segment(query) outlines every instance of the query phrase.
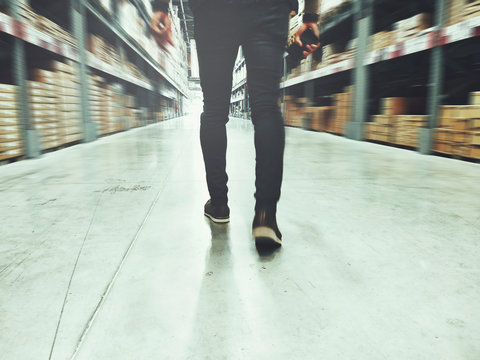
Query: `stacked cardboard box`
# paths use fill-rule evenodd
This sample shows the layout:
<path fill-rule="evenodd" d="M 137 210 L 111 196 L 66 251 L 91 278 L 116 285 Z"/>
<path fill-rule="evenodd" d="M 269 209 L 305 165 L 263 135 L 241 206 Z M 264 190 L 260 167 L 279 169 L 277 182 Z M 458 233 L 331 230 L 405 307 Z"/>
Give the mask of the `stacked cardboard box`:
<path fill-rule="evenodd" d="M 382 142 L 389 143 L 393 142 L 394 136 L 394 131 L 392 121 L 392 116 L 388 115 L 373 115 L 373 122 L 365 123 L 365 138 L 369 140 Z"/>
<path fill-rule="evenodd" d="M 387 47 L 394 44 L 395 42 L 395 32 L 391 31 L 382 31 L 370 36 L 370 50 L 376 50 Z"/>
<path fill-rule="evenodd" d="M 432 21 L 431 14 L 425 13 L 421 13 L 412 17 L 402 20 L 398 22 L 393 25 L 394 33 L 394 42 L 399 42 L 407 40 L 415 36 L 420 32 L 429 28 L 432 26 Z"/>
<path fill-rule="evenodd" d="M 423 99 L 397 97 L 381 98 L 380 105 L 381 114 L 372 116 L 373 122 L 367 123 L 365 127 L 365 138 L 369 140 L 377 141 L 409 147 L 418 147 L 420 129 L 426 125 L 427 117 L 424 115 L 407 115 L 418 110 L 423 102 Z"/>
<path fill-rule="evenodd" d="M 467 2 L 464 7 L 463 12 L 463 20 L 467 20 L 476 17 L 480 16 L 480 0 L 475 0 L 477 1 L 467 1 Z"/>
<path fill-rule="evenodd" d="M 96 35 L 90 34 L 88 44 L 88 51 L 92 53 L 95 57 L 108 64 L 115 67 L 124 72 L 136 78 L 147 82 L 149 81 L 143 73 L 133 64 L 126 59 L 122 57 L 115 47 L 108 43 L 105 39 L 101 37 Z"/>
<path fill-rule="evenodd" d="M 471 98 L 470 105 L 454 106 L 442 106 L 440 112 L 439 127 L 435 133 L 435 148 L 436 152 L 480 159 L 480 92 L 471 93 Z"/>
<path fill-rule="evenodd" d="M 156 122 L 160 122 L 164 121 L 164 116 L 163 112 L 155 112 L 154 115 L 155 113 L 155 118 Z"/>
<path fill-rule="evenodd" d="M 412 147 L 419 147 L 419 139 L 420 129 L 425 127 L 427 124 L 427 116 L 423 115 L 397 115 L 393 116 L 394 132 L 394 137 L 392 143 L 403 146 Z"/>
<path fill-rule="evenodd" d="M 293 96 L 284 96 L 285 106 L 285 110 L 284 119 L 287 126 L 299 127 L 303 127 L 304 119 L 306 114 L 305 111 L 307 102 L 308 104 L 308 99 L 304 98 L 296 98 Z"/>
<path fill-rule="evenodd" d="M 122 63 L 120 59 L 121 58 L 115 47 L 110 44 L 102 37 L 93 34 L 89 34 L 88 41 L 88 50 L 98 58 L 104 62 L 109 64 L 113 66 L 116 66 L 120 68 Z"/>
<path fill-rule="evenodd" d="M 312 107 L 308 107 L 309 100 L 306 98 L 296 98 L 293 96 L 285 96 L 285 112 L 284 116 L 286 125 L 291 126 L 309 128 L 318 131 L 324 131 L 339 134 L 344 134 L 346 122 L 350 121 L 352 105 L 353 86 L 349 86 L 345 88 L 345 92 L 333 95 L 334 101 L 332 106 Z"/>
<path fill-rule="evenodd" d="M 334 112 L 335 108 L 332 106 L 324 106 L 320 107 L 305 107 L 305 115 L 309 122 L 309 128 L 312 130 L 323 132 L 327 131 L 331 128 L 333 119 Z"/>
<path fill-rule="evenodd" d="M 480 0 L 447 0 L 447 9 L 445 13 L 445 22 L 448 26 L 465 20 L 480 16 Z"/>
<path fill-rule="evenodd" d="M 140 117 L 141 111 L 137 108 L 135 106 L 135 97 L 130 95 L 124 95 L 123 99 L 124 101 L 124 117 L 126 118 L 127 122 L 129 128 L 133 128 L 141 126 L 140 121 Z"/>
<path fill-rule="evenodd" d="M 65 143 L 69 143 L 81 140 L 83 137 L 81 123 L 81 107 L 79 97 L 80 91 L 78 82 L 80 78 L 77 65 L 71 61 L 63 62 L 57 61 L 53 61 L 51 66 L 57 76 L 57 100 L 58 118 L 62 137 L 60 138 L 60 142 Z"/>
<path fill-rule="evenodd" d="M 20 156 L 24 154 L 22 137 L 20 124 L 19 123 L 19 114 L 17 102 L 17 87 L 6 84 L 0 84 L 0 160 L 3 160 Z"/>
<path fill-rule="evenodd" d="M 30 105 L 30 115 L 33 128 L 39 132 L 40 140 L 40 146 L 42 150 L 53 148 L 61 145 L 61 138 L 63 134 L 60 131 L 57 107 L 57 85 L 53 79 L 53 73 L 51 77 L 44 74 L 43 78 L 44 82 L 28 81 L 27 84 L 29 97 L 28 101 Z"/>
<path fill-rule="evenodd" d="M 451 25 L 459 22 L 463 20 L 463 11 L 466 1 L 467 0 L 446 0 L 445 23 L 447 25 Z"/>
<path fill-rule="evenodd" d="M 42 32 L 47 34 L 63 42 L 68 44 L 73 47 L 77 47 L 77 42 L 73 35 L 66 31 L 58 25 L 52 21 L 42 16 L 37 14 L 28 4 L 22 3 L 20 5 L 20 14 L 22 21 L 36 28 Z"/>
<path fill-rule="evenodd" d="M 381 99 L 380 104 L 380 110 L 383 115 L 399 115 L 408 113 L 408 109 L 409 99 L 401 97 L 390 97 Z"/>
<path fill-rule="evenodd" d="M 349 86 L 345 88 L 344 93 L 334 94 L 334 103 L 333 105 L 335 109 L 334 112 L 333 120 L 330 127 L 327 131 L 337 134 L 345 134 L 345 124 L 351 120 L 351 115 L 353 104 L 353 86 Z"/>
<path fill-rule="evenodd" d="M 93 122 L 97 124 L 97 128 L 100 135 L 105 135 L 121 130 L 117 128 L 117 119 L 115 103 L 116 99 L 116 95 L 113 89 L 113 86 L 107 83 L 105 79 L 96 75 L 92 75 L 90 78 L 90 111 Z"/>

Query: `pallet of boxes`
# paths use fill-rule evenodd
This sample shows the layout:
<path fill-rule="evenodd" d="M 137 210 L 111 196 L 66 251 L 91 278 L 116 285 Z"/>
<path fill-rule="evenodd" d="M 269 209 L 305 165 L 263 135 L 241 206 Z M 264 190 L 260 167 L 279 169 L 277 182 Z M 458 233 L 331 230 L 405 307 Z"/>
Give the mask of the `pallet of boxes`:
<path fill-rule="evenodd" d="M 16 86 L 7 84 L 0 84 L 0 161 L 3 160 L 15 158 L 24 155 L 23 139 L 22 134 L 22 129 L 20 126 L 20 115 L 17 101 L 18 91 Z"/>
<path fill-rule="evenodd" d="M 30 106 L 30 115 L 32 127 L 39 133 L 40 146 L 41 150 L 51 149 L 57 147 L 61 144 L 60 140 L 61 136 L 57 107 L 57 84 L 52 72 L 44 71 L 40 79 L 40 73 L 37 73 L 37 79 L 42 81 L 27 81 L 28 97 L 28 102 Z"/>
<path fill-rule="evenodd" d="M 81 114 L 80 94 L 79 73 L 78 65 L 72 61 L 60 62 L 62 61 L 53 61 L 51 67 L 57 75 L 58 82 L 57 88 L 58 94 L 57 99 L 59 124 L 64 137 L 60 141 L 66 144 L 79 141 L 83 138 L 83 130 Z"/>
<path fill-rule="evenodd" d="M 35 129 L 40 132 L 41 146 L 42 150 L 54 148 L 66 144 L 79 141 L 83 138 L 83 132 L 81 118 L 79 79 L 77 64 L 72 61 L 61 62 L 59 61 L 53 61 L 50 66 L 51 70 L 37 69 L 33 70 L 33 81 L 28 81 L 29 95 L 29 101 L 32 121 Z"/>
<path fill-rule="evenodd" d="M 372 116 L 373 121 L 365 124 L 365 138 L 368 140 L 413 148 L 418 147 L 419 143 L 419 137 L 420 129 L 426 126 L 427 119 L 427 115 L 411 115 L 418 112 L 424 102 L 423 99 L 398 97 L 391 97 L 389 98 L 384 98 L 380 100 L 380 106 L 381 114 Z"/>
<path fill-rule="evenodd" d="M 52 21 L 38 14 L 24 1 L 20 1 L 19 8 L 19 14 L 21 21 L 38 29 L 41 33 L 49 35 L 60 41 L 69 45 L 75 48 L 77 47 L 77 42 L 73 35 Z"/>
<path fill-rule="evenodd" d="M 445 15 L 445 19 L 446 25 L 452 25 L 462 21 L 466 20 L 480 16 L 480 0 L 447 0 L 446 7 Z"/>
<path fill-rule="evenodd" d="M 305 110 L 308 103 L 308 98 L 297 98 L 294 96 L 289 95 L 284 97 L 285 107 L 285 113 L 284 115 L 285 125 L 289 126 L 302 128 L 304 125 L 304 120 L 306 115 Z"/>
<path fill-rule="evenodd" d="M 334 94 L 334 105 L 333 103 L 334 110 L 333 119 L 330 123 L 330 125 L 325 131 L 336 134 L 341 135 L 345 134 L 346 123 L 350 121 L 352 112 L 353 104 L 353 86 L 347 86 L 343 93 Z"/>
<path fill-rule="evenodd" d="M 393 42 L 396 43 L 408 40 L 414 37 L 423 31 L 431 27 L 432 25 L 432 19 L 431 14 L 427 13 L 421 13 L 406 19 L 396 22 L 393 26 Z"/>
<path fill-rule="evenodd" d="M 115 102 L 116 100 L 114 88 L 116 86 L 110 84 L 102 77 L 95 75 L 91 75 L 89 79 L 89 86 L 90 90 L 89 95 L 91 117 L 93 121 L 97 126 L 98 132 L 101 135 L 106 135 L 123 130 L 115 119 L 117 119 Z"/>
<path fill-rule="evenodd" d="M 471 94 L 470 105 L 452 106 L 442 106 L 440 111 L 439 126 L 435 131 L 435 141 L 434 150 L 439 153 L 475 159 L 480 159 L 480 92 L 475 92 Z"/>
<path fill-rule="evenodd" d="M 123 112 L 124 116 L 127 120 L 128 128 L 135 128 L 140 126 L 141 124 L 140 113 L 142 112 L 137 108 L 135 106 L 135 97 L 131 95 L 124 95 L 123 98 L 123 103 L 124 107 Z"/>
<path fill-rule="evenodd" d="M 315 131 L 322 132 L 326 132 L 331 126 L 331 125 L 335 111 L 335 107 L 331 106 L 322 106 L 318 107 L 309 107 L 305 108 L 305 115 L 308 120 L 308 128 Z"/>

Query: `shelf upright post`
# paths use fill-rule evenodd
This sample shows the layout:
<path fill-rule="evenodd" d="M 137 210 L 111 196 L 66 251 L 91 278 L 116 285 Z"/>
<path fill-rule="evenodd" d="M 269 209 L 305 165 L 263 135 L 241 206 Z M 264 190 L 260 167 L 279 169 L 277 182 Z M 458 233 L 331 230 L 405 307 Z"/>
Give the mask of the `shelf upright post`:
<path fill-rule="evenodd" d="M 431 50 L 430 69 L 430 75 L 428 87 L 428 119 L 427 128 L 420 129 L 420 138 L 418 151 L 422 154 L 430 154 L 433 148 L 434 130 L 437 125 L 437 120 L 439 111 L 439 107 L 441 103 L 441 93 L 443 85 L 444 71 L 444 46 L 436 46 Z M 445 18 L 446 0 L 436 0 L 435 19 L 435 24 L 437 29 L 441 29 L 445 24 Z"/>
<path fill-rule="evenodd" d="M 353 73 L 354 95 L 353 115 L 351 121 L 346 123 L 346 137 L 356 140 L 364 140 L 364 124 L 367 120 L 368 111 L 369 83 L 370 78 L 368 65 L 364 63 L 368 50 L 369 37 L 372 33 L 373 23 L 373 0 L 359 0 L 354 2 L 355 10 L 355 18 L 354 29 L 357 40 L 356 63 Z"/>
<path fill-rule="evenodd" d="M 310 107 L 313 106 L 314 101 L 315 85 L 314 80 L 311 80 L 304 82 L 303 86 L 304 96 L 307 100 L 305 104 L 306 107 Z M 310 115 L 305 115 L 302 120 L 302 124 L 303 128 L 308 128 L 308 126 L 306 126 L 310 120 Z M 306 60 L 307 64 L 307 71 L 311 71 L 312 65 L 312 56 L 308 56 Z"/>
<path fill-rule="evenodd" d="M 72 33 L 73 33 L 78 42 L 78 60 L 80 80 L 80 92 L 81 114 L 81 120 L 84 131 L 84 142 L 93 142 L 97 137 L 97 127 L 95 123 L 91 121 L 89 103 L 88 99 L 89 95 L 88 78 L 86 43 L 86 21 L 85 0 L 71 0 L 71 14 L 70 12 Z"/>
<path fill-rule="evenodd" d="M 36 158 L 40 156 L 40 148 L 38 132 L 33 128 L 29 109 L 28 98 L 27 83 L 26 85 L 27 73 L 25 41 L 19 38 L 14 38 L 13 51 L 13 70 L 14 82 L 18 89 L 18 96 L 19 118 L 23 132 L 25 151 L 26 158 Z M 15 20 L 20 20 L 20 3 L 16 0 L 10 0 L 9 4 L 11 12 Z"/>
<path fill-rule="evenodd" d="M 157 121 L 155 111 L 155 95 L 157 92 L 157 88 L 156 84 L 153 79 L 155 78 L 154 74 L 152 69 L 148 69 L 147 74 L 149 79 L 151 79 L 150 84 L 152 87 L 152 91 L 148 91 L 148 104 L 149 112 L 153 118 L 149 119 L 154 123 L 158 122 Z"/>

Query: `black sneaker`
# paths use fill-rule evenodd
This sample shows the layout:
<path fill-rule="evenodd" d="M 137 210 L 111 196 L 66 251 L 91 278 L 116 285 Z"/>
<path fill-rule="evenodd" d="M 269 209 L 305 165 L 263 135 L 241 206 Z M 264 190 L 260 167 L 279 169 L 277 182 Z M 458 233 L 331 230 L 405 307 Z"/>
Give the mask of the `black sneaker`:
<path fill-rule="evenodd" d="M 213 204 L 211 200 L 208 200 L 204 207 L 204 215 L 208 217 L 211 220 L 216 223 L 227 223 L 230 221 L 229 218 L 230 210 L 228 206 L 226 205 L 217 206 Z"/>
<path fill-rule="evenodd" d="M 257 247 L 266 248 L 278 247 L 282 245 L 282 235 L 279 230 L 277 225 L 276 218 L 276 214 L 275 210 L 269 210 L 264 209 L 260 210 L 256 210 L 254 219 L 253 224 L 253 236 L 255 239 L 256 245 Z"/>

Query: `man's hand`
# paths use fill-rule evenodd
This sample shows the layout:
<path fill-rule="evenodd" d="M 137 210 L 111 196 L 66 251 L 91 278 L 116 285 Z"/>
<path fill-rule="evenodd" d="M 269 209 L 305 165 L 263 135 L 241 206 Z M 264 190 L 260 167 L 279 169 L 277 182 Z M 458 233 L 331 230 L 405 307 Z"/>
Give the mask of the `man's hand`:
<path fill-rule="evenodd" d="M 155 39 L 158 45 L 165 50 L 168 51 L 168 44 L 175 46 L 172 39 L 171 24 L 168 14 L 162 11 L 158 11 L 153 13 L 150 26 L 153 33 Z"/>
<path fill-rule="evenodd" d="M 311 28 L 313 32 L 317 37 L 318 39 L 320 36 L 320 32 L 317 23 L 312 22 L 310 23 L 303 23 L 297 32 L 295 36 L 295 43 L 297 43 L 302 48 L 303 44 L 301 40 L 301 35 L 309 28 Z M 318 44 L 306 45 L 306 47 L 307 51 L 303 51 L 303 56 L 306 57 L 308 56 L 317 50 L 321 45 L 319 42 Z"/>

